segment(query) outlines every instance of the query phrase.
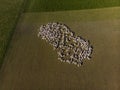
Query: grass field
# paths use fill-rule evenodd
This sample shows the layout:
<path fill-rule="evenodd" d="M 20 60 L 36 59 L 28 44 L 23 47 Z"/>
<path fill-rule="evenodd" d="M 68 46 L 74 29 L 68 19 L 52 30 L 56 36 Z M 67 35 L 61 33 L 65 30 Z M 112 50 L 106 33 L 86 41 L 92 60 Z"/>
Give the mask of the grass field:
<path fill-rule="evenodd" d="M 28 0 L 28 3 L 26 7 L 27 7 L 25 11 L 28 12 L 40 12 L 44 11 L 42 12 L 47 11 L 59 11 L 70 10 L 74 10 L 87 9 L 100 8 L 109 7 L 120 6 L 120 0 Z"/>
<path fill-rule="evenodd" d="M 120 1 L 118 0 L 11 0 L 13 1 L 7 0 L 1 0 L 0 3 L 0 68 L 1 66 L 0 75 L 0 90 L 120 90 L 120 71 L 119 73 L 120 67 L 120 37 L 120 6 Z M 70 65 L 66 63 L 62 63 L 57 60 L 57 54 L 50 45 L 37 37 L 37 30 L 41 24 L 45 24 L 49 22 L 55 22 L 55 21 L 64 23 L 68 25 L 77 35 L 81 35 L 84 38 L 90 40 L 94 48 L 94 52 L 93 52 L 91 61 L 85 61 L 84 65 L 79 68 L 74 65 Z M 108 6 L 110 8 L 104 8 Z M 96 9 L 101 8 L 103 9 Z M 4 64 L 3 62 L 4 59 Z"/>
<path fill-rule="evenodd" d="M 24 0 L 11 0 L 13 1 L 7 0 L 1 0 L 0 3 L 0 68 L 3 61 L 3 58 L 4 56 L 8 45 L 14 30 L 19 16 L 22 9 L 21 9 L 24 2 Z"/>
<path fill-rule="evenodd" d="M 119 73 L 120 65 L 120 58 L 119 53 L 120 47 L 120 7 L 116 7 L 114 8 L 86 10 L 67 11 L 53 12 L 46 12 L 34 13 L 32 12 L 28 13 L 24 13 L 24 14 L 20 19 L 8 50 L 5 60 L 1 69 L 0 76 L 0 90 L 56 90 L 120 90 L 120 76 L 119 78 L 120 72 Z M 74 65 L 70 65 L 66 63 L 62 63 L 57 60 L 57 55 L 55 51 L 53 51 L 53 48 L 44 41 L 38 38 L 37 35 L 37 30 L 41 24 L 45 24 L 49 22 L 54 22 L 52 21 L 57 21 L 62 22 L 66 24 L 78 35 L 80 35 L 85 38 L 91 41 L 91 43 L 94 47 L 94 51 L 92 55 L 92 60 L 90 61 L 85 61 L 84 65 L 79 68 Z"/>
<path fill-rule="evenodd" d="M 12 2 L 9 0 L 1 0 L 0 3 L 0 67 L 1 67 L 5 54 L 5 53 L 7 49 L 8 46 L 9 48 L 9 43 L 15 28 L 20 15 L 22 9 L 25 9 L 24 12 L 39 12 L 52 11 L 56 11 L 73 10 L 85 9 L 98 8 L 109 7 L 120 6 L 120 2 L 119 0 L 13 0 Z M 24 2 L 26 1 L 26 3 Z"/>

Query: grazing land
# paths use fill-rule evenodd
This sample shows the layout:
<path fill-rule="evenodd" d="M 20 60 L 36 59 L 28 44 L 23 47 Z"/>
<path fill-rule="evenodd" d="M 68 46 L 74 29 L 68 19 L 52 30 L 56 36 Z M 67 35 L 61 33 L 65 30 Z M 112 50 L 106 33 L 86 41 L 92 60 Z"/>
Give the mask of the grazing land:
<path fill-rule="evenodd" d="M 120 76 L 119 78 L 120 72 L 119 73 L 120 65 L 120 54 L 119 56 L 120 50 L 120 14 L 120 7 L 117 7 L 113 8 L 100 9 L 67 11 L 47 12 L 40 12 L 32 13 L 34 12 L 24 13 L 23 15 L 20 19 L 18 23 L 7 53 L 0 74 L 0 90 L 56 90 L 120 90 L 120 85 L 119 87 L 120 80 Z M 91 61 L 85 61 L 83 66 L 79 67 L 79 68 L 74 65 L 71 65 L 67 63 L 62 63 L 58 60 L 57 59 L 57 55 L 56 53 L 51 46 L 44 41 L 37 37 L 38 29 L 40 25 L 48 23 L 49 22 L 59 22 L 64 23 L 70 27 L 77 35 L 80 35 L 88 40 L 90 40 L 94 48 Z"/>
<path fill-rule="evenodd" d="M 7 50 L 8 47 L 9 49 L 9 44 L 13 33 L 16 26 L 18 20 L 20 16 L 20 12 L 21 14 L 23 9 L 24 11 L 25 12 L 40 12 L 53 11 L 57 11 L 72 10 L 89 9 L 98 8 L 111 7 L 120 6 L 120 1 L 118 0 L 11 0 L 13 1 L 7 0 L 1 0 L 0 3 L 0 68 L 3 62 L 3 60 L 5 56 L 5 54 Z"/>
<path fill-rule="evenodd" d="M 74 10 L 87 9 L 102 8 L 107 7 L 111 7 L 120 6 L 120 0 L 28 0 L 27 7 L 26 5 L 26 10 L 24 11 L 29 12 L 38 12 L 53 11 L 59 11 L 70 10 Z"/>
<path fill-rule="evenodd" d="M 11 37 L 16 26 L 16 24 L 20 15 L 21 11 L 23 7 L 22 7 L 24 3 L 25 0 L 11 0 L 13 1 L 9 0 L 0 0 L 0 67 L 1 67 L 3 60 L 3 59 L 5 55 L 6 50 L 9 44 Z"/>

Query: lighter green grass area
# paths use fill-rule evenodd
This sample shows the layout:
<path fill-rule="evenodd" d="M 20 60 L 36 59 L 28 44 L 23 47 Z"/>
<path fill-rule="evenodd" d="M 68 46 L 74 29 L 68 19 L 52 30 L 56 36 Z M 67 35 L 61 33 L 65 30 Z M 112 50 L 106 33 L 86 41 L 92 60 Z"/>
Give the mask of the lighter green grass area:
<path fill-rule="evenodd" d="M 120 54 L 119 56 L 120 50 L 120 9 L 119 7 L 117 8 L 102 9 L 90 10 L 71 11 L 65 12 L 56 12 L 34 13 L 25 13 L 19 22 L 18 26 L 13 38 L 12 42 L 10 46 L 12 46 L 9 50 L 8 54 L 5 59 L 5 61 L 10 61 L 6 63 L 5 62 L 3 67 L 5 71 L 5 72 L 2 73 L 3 76 L 6 75 L 6 77 L 4 77 L 3 82 L 1 85 L 0 90 L 9 90 L 13 88 L 19 90 L 33 89 L 48 90 L 52 88 L 52 90 L 59 90 L 57 89 L 66 90 L 70 89 L 73 90 L 119 90 L 120 76 L 119 78 L 120 72 L 119 73 L 120 65 Z M 57 56 L 56 51 L 53 51 L 53 48 L 46 42 L 37 37 L 37 31 L 40 26 L 40 25 L 45 24 L 49 22 L 52 22 L 55 21 L 61 22 L 69 26 L 75 33 L 90 41 L 94 48 L 91 61 L 89 61 L 85 60 L 84 65 L 80 67 L 79 68 L 74 65 L 66 63 L 63 63 L 57 60 Z"/>

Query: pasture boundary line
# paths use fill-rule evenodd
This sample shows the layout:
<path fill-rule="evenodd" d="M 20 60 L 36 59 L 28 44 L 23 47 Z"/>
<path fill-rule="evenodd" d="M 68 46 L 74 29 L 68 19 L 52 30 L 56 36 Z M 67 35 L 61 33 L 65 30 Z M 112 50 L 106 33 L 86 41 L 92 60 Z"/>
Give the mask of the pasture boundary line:
<path fill-rule="evenodd" d="M 7 45 L 6 46 L 5 51 L 2 57 L 0 65 L 0 71 L 3 65 L 4 60 L 9 47 L 11 41 L 16 28 L 17 24 L 19 20 L 19 19 L 24 11 L 25 9 L 26 4 L 28 0 L 24 0 L 21 5 L 18 12 L 16 19 L 14 23 L 14 25 L 8 37 Z"/>

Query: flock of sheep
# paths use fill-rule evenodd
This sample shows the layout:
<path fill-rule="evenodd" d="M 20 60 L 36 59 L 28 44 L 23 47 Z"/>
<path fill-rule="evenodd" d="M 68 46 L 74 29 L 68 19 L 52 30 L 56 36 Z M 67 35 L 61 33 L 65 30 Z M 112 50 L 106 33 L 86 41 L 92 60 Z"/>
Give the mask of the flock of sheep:
<path fill-rule="evenodd" d="M 66 62 L 77 65 L 78 67 L 82 65 L 83 64 L 83 60 L 86 59 L 90 60 L 91 57 L 90 56 L 92 53 L 93 48 L 92 47 L 89 42 L 89 41 L 84 40 L 82 37 L 78 36 L 75 35 L 74 32 L 71 31 L 65 24 L 59 23 L 49 23 L 45 25 L 41 25 L 39 30 L 38 37 L 41 36 L 41 38 L 45 40 L 54 47 L 54 50 L 56 50 L 58 55 L 58 59 L 63 62 Z"/>

